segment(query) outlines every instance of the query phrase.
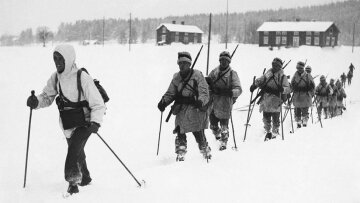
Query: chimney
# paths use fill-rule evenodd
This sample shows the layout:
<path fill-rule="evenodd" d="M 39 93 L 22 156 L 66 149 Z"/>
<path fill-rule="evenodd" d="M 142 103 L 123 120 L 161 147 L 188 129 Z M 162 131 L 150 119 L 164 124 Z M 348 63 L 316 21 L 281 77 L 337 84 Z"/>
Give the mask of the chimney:
<path fill-rule="evenodd" d="M 184 25 L 186 23 L 183 21 L 181 21 L 181 25 Z"/>
<path fill-rule="evenodd" d="M 173 19 L 172 24 L 176 24 L 176 21 L 174 20 Z"/>

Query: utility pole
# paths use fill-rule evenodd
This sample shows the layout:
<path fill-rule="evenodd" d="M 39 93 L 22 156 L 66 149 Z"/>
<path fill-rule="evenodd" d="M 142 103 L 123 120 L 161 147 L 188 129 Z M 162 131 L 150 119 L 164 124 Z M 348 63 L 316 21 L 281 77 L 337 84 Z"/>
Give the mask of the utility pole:
<path fill-rule="evenodd" d="M 129 26 L 129 53 L 131 50 L 131 42 L 132 38 L 131 27 L 131 14 L 130 12 Z"/>
<path fill-rule="evenodd" d="M 104 40 L 105 26 L 105 17 L 103 17 L 103 48 L 104 46 Z"/>
<path fill-rule="evenodd" d="M 354 21 L 353 28 L 353 41 L 352 52 L 353 54 L 355 43 L 355 23 Z"/>
<path fill-rule="evenodd" d="M 208 75 L 209 65 L 209 58 L 210 48 L 211 32 L 211 27 L 212 15 L 210 12 L 209 23 L 208 42 L 208 46 L 207 59 L 207 63 L 206 76 Z"/>
<path fill-rule="evenodd" d="M 226 45 L 225 43 L 225 49 L 227 49 L 228 37 L 228 0 L 227 1 L 227 6 L 226 21 L 226 32 L 225 41 Z"/>

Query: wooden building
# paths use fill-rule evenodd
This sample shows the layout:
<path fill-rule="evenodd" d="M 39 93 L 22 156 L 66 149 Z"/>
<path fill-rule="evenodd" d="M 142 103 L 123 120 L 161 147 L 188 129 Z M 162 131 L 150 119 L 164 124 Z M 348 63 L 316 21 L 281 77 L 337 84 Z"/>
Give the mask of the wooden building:
<path fill-rule="evenodd" d="M 303 45 L 312 46 L 329 47 L 333 47 L 338 45 L 338 38 L 340 31 L 333 22 L 310 21 L 308 22 L 302 21 L 288 22 L 282 21 L 277 22 L 265 22 L 256 30 L 259 34 L 259 46 L 263 46 L 278 47 L 282 46 L 291 47 L 297 47 Z"/>
<path fill-rule="evenodd" d="M 185 25 L 183 20 L 180 25 L 179 23 L 178 25 L 174 20 L 171 25 L 171 23 L 164 23 L 160 25 L 156 28 L 156 41 L 158 45 L 169 44 L 173 43 L 174 42 L 180 42 L 185 44 L 192 43 L 202 43 L 202 37 L 203 31 L 198 28 L 197 26 L 189 25 Z"/>

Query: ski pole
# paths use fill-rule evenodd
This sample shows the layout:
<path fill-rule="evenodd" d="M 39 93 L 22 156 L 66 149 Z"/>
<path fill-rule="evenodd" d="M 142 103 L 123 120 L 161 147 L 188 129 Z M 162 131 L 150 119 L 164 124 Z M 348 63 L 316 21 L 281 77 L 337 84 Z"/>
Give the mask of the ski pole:
<path fill-rule="evenodd" d="M 251 109 L 251 111 L 249 117 L 251 118 L 255 105 L 255 100 L 254 103 Z M 262 76 L 263 75 L 264 75 L 266 71 L 266 68 L 264 68 Z M 258 88 L 256 96 L 257 94 L 258 96 L 260 89 L 261 88 Z M 251 103 L 251 102 L 250 101 L 250 103 Z"/>
<path fill-rule="evenodd" d="M 292 132 L 293 134 L 294 132 L 293 119 L 291 108 L 291 104 L 289 99 L 288 103 L 289 101 L 289 108 L 291 120 Z"/>
<path fill-rule="evenodd" d="M 284 140 L 283 124 L 282 119 L 283 121 L 282 116 L 282 104 L 281 102 L 280 109 L 280 118 L 281 124 L 282 136 L 282 140 Z M 281 92 L 280 94 L 280 99 L 281 97 Z"/>
<path fill-rule="evenodd" d="M 313 125 L 313 104 L 311 107 L 311 119 Z"/>
<path fill-rule="evenodd" d="M 105 141 L 100 135 L 99 133 L 96 133 L 98 136 L 104 143 L 114 155 L 124 167 L 129 173 L 131 175 L 138 185 L 139 187 L 143 186 L 141 184 L 134 176 L 131 172 L 121 160 L 116 154 Z M 143 182 L 144 183 L 145 183 L 144 179 Z"/>
<path fill-rule="evenodd" d="M 28 159 L 29 144 L 30 140 L 30 131 L 31 127 L 32 113 L 32 109 L 30 106 L 30 114 L 29 118 L 28 133 L 27 144 L 26 157 L 25 166 L 24 181 L 23 188 L 27 187 L 26 186 L 27 169 Z M 31 92 L 31 96 L 35 96 L 35 92 L 33 89 Z"/>
<path fill-rule="evenodd" d="M 315 103 L 317 108 L 318 118 L 322 129 L 323 127 L 321 118 L 322 104 L 321 102 L 318 109 L 317 105 L 318 107 L 318 105 L 317 101 L 315 99 Z"/>
<path fill-rule="evenodd" d="M 230 117 L 232 128 L 233 135 L 234 145 L 234 149 L 237 150 L 237 147 L 235 138 L 234 125 L 233 124 L 232 113 L 230 113 Z"/>
<path fill-rule="evenodd" d="M 159 152 L 160 138 L 161 133 L 162 121 L 163 112 L 161 112 L 160 125 L 159 134 L 158 141 L 157 152 L 157 156 Z"/>
<path fill-rule="evenodd" d="M 252 91 L 251 93 L 249 105 L 247 117 L 247 121 L 245 125 L 245 132 L 243 142 L 245 142 L 247 131 L 248 126 L 249 124 L 251 113 L 252 112 L 251 109 L 251 104 L 253 93 Z M 255 84 L 255 80 L 256 76 L 254 76 L 253 79 L 253 84 Z"/>

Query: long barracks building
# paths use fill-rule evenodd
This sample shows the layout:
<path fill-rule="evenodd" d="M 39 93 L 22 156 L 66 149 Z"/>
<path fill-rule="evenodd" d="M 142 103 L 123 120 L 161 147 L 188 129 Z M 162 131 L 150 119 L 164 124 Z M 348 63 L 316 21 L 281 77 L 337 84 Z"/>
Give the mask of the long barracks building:
<path fill-rule="evenodd" d="M 202 37 L 203 31 L 198 28 L 197 26 L 191 25 L 185 25 L 184 21 L 181 22 L 181 24 L 176 24 L 176 20 L 171 23 L 163 23 L 159 25 L 156 29 L 156 41 L 158 45 L 169 44 L 173 42 L 180 42 L 184 44 L 193 43 L 202 43 Z"/>
<path fill-rule="evenodd" d="M 263 46 L 278 47 L 282 46 L 291 47 L 297 47 L 303 45 L 313 46 L 328 47 L 333 47 L 338 45 L 338 37 L 340 32 L 333 22 L 329 22 L 311 21 L 307 22 L 303 21 L 285 22 L 287 21 L 281 21 L 277 22 L 265 22 L 256 30 L 259 34 L 259 46 Z"/>

